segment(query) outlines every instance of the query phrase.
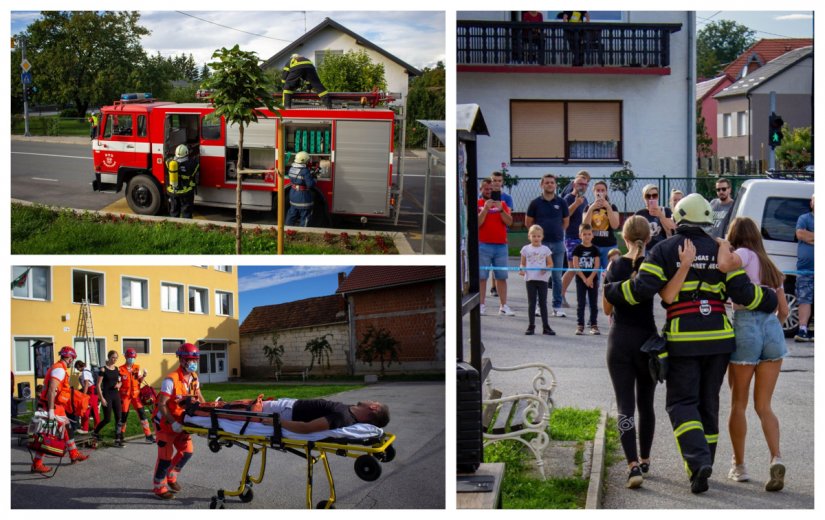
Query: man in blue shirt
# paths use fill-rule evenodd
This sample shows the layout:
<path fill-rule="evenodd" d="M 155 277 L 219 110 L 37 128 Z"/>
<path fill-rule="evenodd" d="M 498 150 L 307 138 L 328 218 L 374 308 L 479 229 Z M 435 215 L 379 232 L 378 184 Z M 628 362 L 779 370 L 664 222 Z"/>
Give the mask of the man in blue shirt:
<path fill-rule="evenodd" d="M 544 232 L 542 243 L 551 249 L 553 265 L 552 278 L 553 295 L 552 300 L 554 317 L 565 317 L 566 315 L 562 309 L 562 271 L 557 269 L 562 268 L 565 254 L 564 234 L 569 222 L 569 209 L 567 203 L 556 195 L 557 183 L 555 175 L 546 173 L 541 180 L 542 195 L 531 202 L 526 212 L 525 225 L 528 229 L 534 224 L 541 226 Z"/>
<path fill-rule="evenodd" d="M 813 332 L 808 330 L 808 325 L 811 315 L 814 291 L 814 278 L 812 273 L 814 269 L 814 196 L 812 195 L 810 203 L 811 211 L 800 216 L 797 221 L 796 228 L 796 236 L 798 240 L 797 271 L 810 271 L 812 274 L 797 275 L 796 282 L 796 293 L 798 306 L 799 326 L 799 331 L 795 337 L 796 342 L 813 342 Z"/>

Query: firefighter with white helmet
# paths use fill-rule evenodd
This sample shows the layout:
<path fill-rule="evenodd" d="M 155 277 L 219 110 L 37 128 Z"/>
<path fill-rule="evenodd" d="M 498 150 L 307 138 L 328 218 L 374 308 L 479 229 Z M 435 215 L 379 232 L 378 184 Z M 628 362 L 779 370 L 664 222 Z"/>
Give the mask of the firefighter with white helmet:
<path fill-rule="evenodd" d="M 693 494 L 708 491 L 708 480 L 711 475 L 719 432 L 719 393 L 731 353 L 736 349 L 734 331 L 726 314 L 725 302 L 728 298 L 750 310 L 773 312 L 778 304 L 774 291 L 752 284 L 743 269 L 724 274 L 717 269 L 718 244 L 707 232 L 713 224 L 713 213 L 708 202 L 699 194 L 694 193 L 683 198 L 675 207 L 674 216 L 677 226 L 674 235 L 656 245 L 648 253 L 635 279 L 605 284 L 604 293 L 606 299 L 613 304 L 633 305 L 652 298 L 674 275 L 679 267 L 679 250 L 686 240 L 690 240 L 696 248 L 696 257 L 675 299 L 670 303 L 663 302 L 667 313 L 664 335 L 667 342 L 668 368 L 666 383 L 666 406 L 679 450 L 685 465 Z"/>
<path fill-rule="evenodd" d="M 166 161 L 167 171 L 167 192 L 169 203 L 169 212 L 172 217 L 192 218 L 192 213 L 195 191 L 197 184 L 199 164 L 197 160 L 192 157 L 186 144 L 181 144 L 176 147 L 174 157 Z"/>
<path fill-rule="evenodd" d="M 296 225 L 304 227 L 309 227 L 309 223 L 312 217 L 313 203 L 313 195 L 312 190 L 316 184 L 315 180 L 307 165 L 309 161 L 309 153 L 302 151 L 296 154 L 294 161 L 289 170 L 288 175 L 290 182 L 290 189 L 289 198 L 290 206 L 287 214 L 286 221 L 286 225 Z"/>
<path fill-rule="evenodd" d="M 312 88 L 318 95 L 319 99 L 323 101 L 326 108 L 331 108 L 331 101 L 328 96 L 328 92 L 322 83 L 312 62 L 308 59 L 298 54 L 292 54 L 289 61 L 285 65 L 282 71 L 283 97 L 283 104 L 284 108 L 291 108 L 291 103 L 292 95 L 302 84 L 305 81 L 309 82 Z"/>

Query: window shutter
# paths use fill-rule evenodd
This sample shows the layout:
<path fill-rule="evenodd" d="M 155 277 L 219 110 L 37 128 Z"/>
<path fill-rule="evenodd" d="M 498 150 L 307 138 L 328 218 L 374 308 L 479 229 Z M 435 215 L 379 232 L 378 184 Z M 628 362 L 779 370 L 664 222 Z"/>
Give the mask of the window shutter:
<path fill-rule="evenodd" d="M 511 155 L 513 160 L 546 159 L 564 159 L 564 105 L 560 102 L 532 101 L 518 101 L 511 103 Z"/>
<path fill-rule="evenodd" d="M 620 141 L 620 105 L 616 102 L 569 102 L 568 107 L 568 138 L 571 142 L 576 141 L 591 142 Z"/>

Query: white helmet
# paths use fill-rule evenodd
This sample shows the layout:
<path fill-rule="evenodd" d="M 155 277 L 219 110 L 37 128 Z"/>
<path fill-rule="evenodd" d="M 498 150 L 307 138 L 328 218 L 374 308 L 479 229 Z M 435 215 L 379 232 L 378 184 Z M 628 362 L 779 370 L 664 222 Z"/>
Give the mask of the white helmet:
<path fill-rule="evenodd" d="M 294 162 L 297 164 L 305 164 L 308 162 L 309 158 L 309 154 L 305 151 L 301 151 L 296 154 Z"/>
<path fill-rule="evenodd" d="M 709 202 L 701 195 L 697 193 L 692 193 L 681 199 L 675 208 L 673 217 L 676 224 L 687 223 L 699 226 L 713 225 L 713 212 Z"/>
<path fill-rule="evenodd" d="M 187 156 L 189 151 L 187 146 L 185 144 L 181 144 L 176 147 L 175 152 L 175 157 L 178 158 L 182 158 Z"/>

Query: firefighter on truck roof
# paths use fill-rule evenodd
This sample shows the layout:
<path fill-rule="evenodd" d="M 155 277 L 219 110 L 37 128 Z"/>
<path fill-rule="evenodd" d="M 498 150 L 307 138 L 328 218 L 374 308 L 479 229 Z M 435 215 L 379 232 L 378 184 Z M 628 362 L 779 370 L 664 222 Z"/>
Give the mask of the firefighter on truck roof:
<path fill-rule="evenodd" d="M 288 109 L 291 108 L 292 94 L 302 85 L 303 81 L 309 82 L 312 88 L 318 95 L 319 99 L 323 101 L 326 108 L 331 108 L 331 102 L 326 89 L 322 83 L 312 62 L 308 59 L 297 54 L 292 54 L 289 61 L 284 67 L 282 73 L 283 95 L 283 106 Z"/>
<path fill-rule="evenodd" d="M 313 199 L 312 188 L 317 184 L 307 165 L 309 158 L 309 153 L 302 151 L 297 154 L 295 159 L 288 172 L 289 179 L 291 183 L 289 197 L 290 206 L 286 218 L 286 225 L 308 227 L 312 217 L 313 203 Z"/>
<path fill-rule="evenodd" d="M 668 313 L 664 334 L 667 344 L 666 407 L 691 485 L 691 493 L 707 492 L 718 439 L 719 393 L 731 354 L 735 349 L 734 331 L 725 311 L 725 302 L 728 298 L 750 310 L 773 312 L 778 304 L 774 291 L 752 284 L 743 269 L 724 274 L 717 269 L 718 244 L 707 232 L 713 224 L 713 213 L 708 202 L 699 194 L 690 194 L 677 204 L 674 213 L 677 228 L 674 235 L 655 246 L 647 255 L 635 279 L 605 284 L 604 297 L 613 304 L 633 305 L 653 297 L 673 276 L 679 266 L 679 249 L 687 238 L 695 245 L 696 257 L 675 300 L 669 304 L 663 303 Z"/>
<path fill-rule="evenodd" d="M 192 213 L 199 166 L 198 162 L 190 156 L 187 145 L 181 144 L 176 147 L 174 157 L 166 161 L 167 173 L 167 191 L 169 203 L 169 214 L 173 217 L 192 218 Z"/>

